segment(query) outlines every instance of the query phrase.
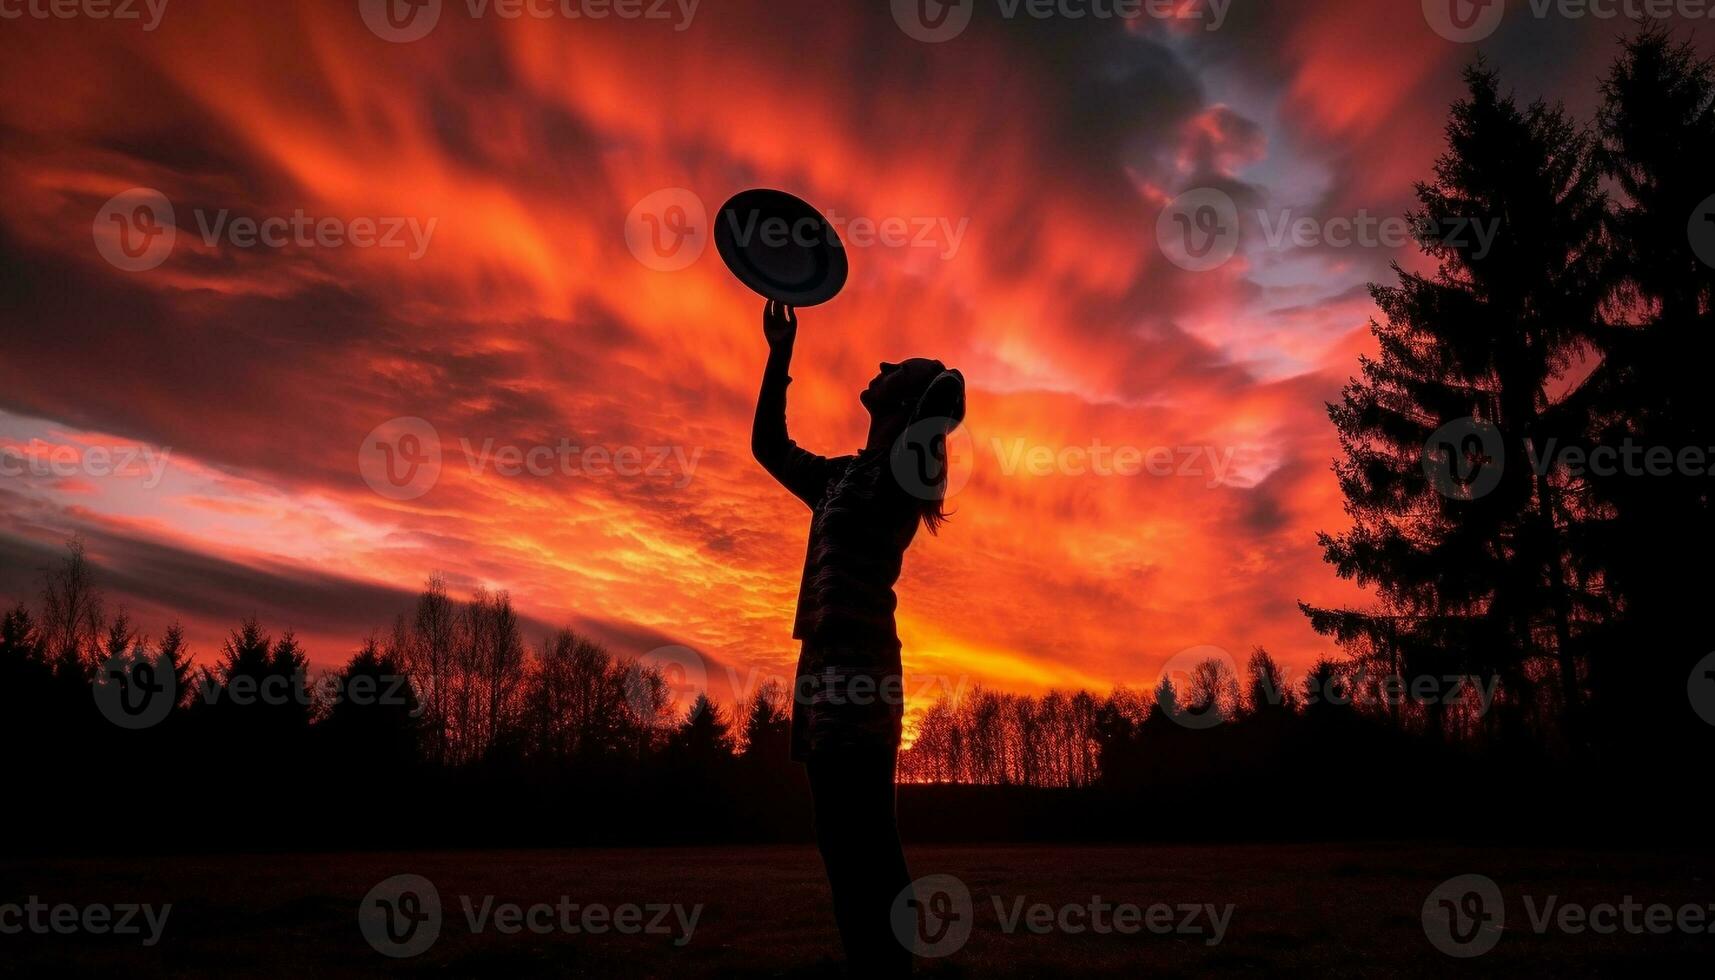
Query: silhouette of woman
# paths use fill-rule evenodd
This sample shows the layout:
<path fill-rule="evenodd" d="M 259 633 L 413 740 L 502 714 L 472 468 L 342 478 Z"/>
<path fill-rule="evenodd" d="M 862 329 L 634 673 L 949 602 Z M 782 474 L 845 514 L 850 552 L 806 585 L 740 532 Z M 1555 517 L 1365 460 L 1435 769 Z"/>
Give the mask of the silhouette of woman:
<path fill-rule="evenodd" d="M 813 511 L 793 634 L 802 643 L 793 697 L 792 755 L 806 764 L 814 802 L 816 835 L 833 894 L 835 913 L 848 963 L 862 975 L 909 973 L 912 951 L 893 933 L 890 912 L 894 900 L 910 883 L 897 829 L 894 785 L 904 703 L 894 590 L 904 554 L 920 524 L 934 533 L 945 519 L 946 435 L 964 418 L 964 376 L 936 360 L 918 358 L 880 365 L 880 372 L 859 396 L 871 419 L 866 445 L 858 454 L 826 459 L 798 447 L 787 435 L 784 406 L 798 318 L 794 309 L 769 301 L 762 323 L 770 351 L 759 395 L 752 440 L 753 455 L 766 470 Z"/>

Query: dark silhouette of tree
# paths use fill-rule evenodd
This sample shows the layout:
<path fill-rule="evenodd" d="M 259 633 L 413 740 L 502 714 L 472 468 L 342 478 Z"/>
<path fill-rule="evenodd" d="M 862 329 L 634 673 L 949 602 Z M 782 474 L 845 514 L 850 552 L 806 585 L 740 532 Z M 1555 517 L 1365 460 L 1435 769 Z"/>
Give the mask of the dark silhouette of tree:
<path fill-rule="evenodd" d="M 42 595 L 42 628 L 43 640 L 56 675 L 82 683 L 92 680 L 99 665 L 99 653 L 105 619 L 103 595 L 95 584 L 93 570 L 81 540 L 74 538 L 66 542 L 67 554 L 60 566 L 46 573 Z"/>
<path fill-rule="evenodd" d="M 1291 709 L 1290 692 L 1280 665 L 1260 646 L 1254 650 L 1247 664 L 1246 706 L 1252 715 L 1266 715 Z"/>
<path fill-rule="evenodd" d="M 1306 676 L 1300 698 L 1306 719 L 1314 724 L 1337 724 L 1356 715 L 1356 710 L 1353 705 L 1352 687 L 1348 679 L 1349 665 L 1327 658 L 1319 659 Z"/>
<path fill-rule="evenodd" d="M 178 707 L 183 708 L 188 707 L 194 702 L 196 695 L 197 670 L 185 636 L 182 624 L 175 619 L 167 626 L 158 645 L 157 659 L 166 661 L 172 672 Z"/>
<path fill-rule="evenodd" d="M 311 722 L 312 704 L 307 684 L 308 660 L 290 630 L 276 642 L 265 632 L 254 616 L 230 633 L 223 645 L 221 661 L 213 668 L 205 670 L 201 683 L 208 696 L 207 711 L 234 734 L 277 741 L 306 730 Z"/>
<path fill-rule="evenodd" d="M 1140 784 L 1143 778 L 1143 764 L 1146 756 L 1145 730 L 1159 732 L 1172 723 L 1160 710 L 1164 693 L 1168 704 L 1177 704 L 1170 678 L 1163 678 L 1156 688 L 1153 701 L 1123 687 L 1115 689 L 1096 711 L 1094 737 L 1097 745 L 1098 781 L 1107 788 L 1130 789 Z"/>
<path fill-rule="evenodd" d="M 25 746 L 44 743 L 56 735 L 49 727 L 50 715 L 57 690 L 43 635 L 27 608 L 21 603 L 6 612 L 0 620 L 0 736 L 7 746 L 14 747 L 13 766 L 36 772 L 46 760 L 46 753 L 16 751 Z"/>
<path fill-rule="evenodd" d="M 704 693 L 700 693 L 687 710 L 685 719 L 669 738 L 668 747 L 670 752 L 693 762 L 715 762 L 731 757 L 734 748 L 729 725 L 721 708 Z"/>
<path fill-rule="evenodd" d="M 719 799 L 731 790 L 737 770 L 729 724 L 720 707 L 702 692 L 688 708 L 683 721 L 668 735 L 660 757 L 661 774 L 665 780 L 667 795 L 682 811 L 687 824 L 685 832 L 693 838 L 721 836 L 731 831 L 731 809 L 724 813 L 707 805 L 708 801 Z"/>
<path fill-rule="evenodd" d="M 108 624 L 99 652 L 99 661 L 103 669 L 110 664 L 125 666 L 146 655 L 141 649 L 147 642 L 133 627 L 128 613 L 122 607 Z"/>
<path fill-rule="evenodd" d="M 745 711 L 745 722 L 741 737 L 741 756 L 748 764 L 772 767 L 789 758 L 790 723 L 788 694 L 785 686 L 777 680 L 770 680 L 759 686 L 752 695 Z"/>
<path fill-rule="evenodd" d="M 1600 604 L 1580 587 L 1569 567 L 1568 550 L 1579 514 L 1568 498 L 1563 473 L 1530 465 L 1544 449 L 1578 434 L 1578 419 L 1550 397 L 1571 363 L 1599 329 L 1607 288 L 1602 234 L 1606 205 L 1586 137 L 1561 109 L 1538 102 L 1524 107 L 1500 92 L 1496 74 L 1479 64 L 1466 72 L 1467 96 L 1454 105 L 1447 131 L 1448 152 L 1436 163 L 1434 182 L 1418 185 L 1420 247 L 1439 263 L 1434 275 L 1411 274 L 1395 264 L 1399 285 L 1371 287 L 1386 322 L 1371 322 L 1382 351 L 1329 409 L 1345 455 L 1334 466 L 1354 528 L 1319 538 L 1338 575 L 1375 589 L 1380 607 L 1370 610 L 1304 608 L 1314 628 L 1392 676 L 1441 678 L 1467 674 L 1497 678 L 1521 700 L 1545 666 L 1556 677 L 1563 720 L 1583 701 L 1577 661 L 1579 634 Z M 1433 699 L 1425 711 L 1432 732 L 1445 728 L 1443 703 Z M 1492 240 L 1475 233 L 1473 222 L 1496 222 Z"/>
<path fill-rule="evenodd" d="M 623 753 L 636 742 L 637 733 L 626 703 L 625 670 L 602 645 L 570 629 L 560 629 L 546 638 L 530 667 L 524 698 L 530 748 L 563 762 L 584 761 Z"/>
<path fill-rule="evenodd" d="M 422 728 L 419 718 L 421 705 L 396 652 L 383 650 L 373 635 L 334 677 L 325 695 L 326 711 L 318 726 L 328 749 L 326 757 L 359 779 L 394 781 L 418 762 Z"/>
<path fill-rule="evenodd" d="M 461 719 L 460 730 L 471 758 L 481 758 L 503 746 L 518 713 L 525 674 L 525 647 L 517 616 L 508 593 L 478 589 L 464 609 L 463 649 L 456 661 L 460 666 Z"/>
<path fill-rule="evenodd" d="M 456 605 L 448 595 L 443 575 L 437 574 L 431 576 L 419 598 L 411 621 L 408 641 L 402 638 L 405 658 L 417 686 L 425 700 L 425 724 L 429 732 L 432 760 L 438 764 L 451 761 L 453 749 L 452 722 L 454 699 L 456 656 L 460 640 L 460 619 Z"/>
<path fill-rule="evenodd" d="M 906 782 L 1044 786 L 1088 786 L 1096 781 L 1102 753 L 1114 750 L 1112 744 L 1103 741 L 1104 707 L 1089 693 L 1051 691 L 1041 697 L 997 692 L 975 687 L 957 697 L 945 696 L 915 712 L 915 737 L 900 758 L 900 780 Z M 1138 718 L 1145 709 L 1135 708 Z"/>
<path fill-rule="evenodd" d="M 1195 665 L 1188 679 L 1187 689 L 1183 697 L 1183 709 L 1188 716 L 1200 718 L 1212 715 L 1212 719 L 1231 720 L 1237 715 L 1241 697 L 1238 681 L 1227 661 L 1211 657 Z"/>
<path fill-rule="evenodd" d="M 916 734 L 911 746 L 900 754 L 898 771 L 900 780 L 910 782 L 943 783 L 960 779 L 963 766 L 960 737 L 957 729 L 953 702 L 948 698 L 941 698 L 923 710 L 917 720 Z"/>
<path fill-rule="evenodd" d="M 27 607 L 20 602 L 0 618 L 0 670 L 5 671 L 5 691 L 15 691 L 21 687 L 40 690 L 51 676 L 52 668 L 47 657 L 44 639 Z"/>
<path fill-rule="evenodd" d="M 1715 574 L 1706 560 L 1673 561 L 1668 554 L 1708 555 L 1715 547 L 1710 470 L 1681 464 L 1684 449 L 1703 454 L 1715 445 L 1715 405 L 1706 375 L 1715 351 L 1715 271 L 1692 245 L 1701 219 L 1715 240 L 1703 203 L 1715 192 L 1709 162 L 1715 152 L 1715 66 L 1653 27 L 1627 39 L 1603 86 L 1604 101 L 1598 115 L 1599 162 L 1619 191 L 1613 217 L 1619 324 L 1598 336 L 1602 361 L 1581 393 L 1591 418 L 1587 450 L 1628 446 L 1673 454 L 1673 465 L 1652 472 L 1591 470 L 1587 482 L 1593 510 L 1601 517 L 1590 533 L 1592 562 L 1609 588 L 1611 611 L 1591 659 L 1591 677 L 1605 750 L 1611 763 L 1642 773 L 1652 771 L 1650 745 L 1709 736 L 1709 730 L 1689 712 L 1665 707 L 1682 703 L 1690 669 L 1711 647 L 1700 606 L 1715 589 Z"/>
<path fill-rule="evenodd" d="M 1173 683 L 1171 678 L 1164 675 L 1153 690 L 1153 698 L 1141 727 L 1146 730 L 1151 729 L 1160 730 L 1169 725 L 1178 724 L 1174 719 L 1186 711 L 1186 707 L 1182 704 L 1178 689 Z"/>

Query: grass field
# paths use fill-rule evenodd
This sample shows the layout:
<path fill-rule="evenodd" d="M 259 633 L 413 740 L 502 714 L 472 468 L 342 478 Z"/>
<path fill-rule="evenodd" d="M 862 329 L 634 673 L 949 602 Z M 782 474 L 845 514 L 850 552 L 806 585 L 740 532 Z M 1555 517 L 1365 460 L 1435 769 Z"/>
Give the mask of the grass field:
<path fill-rule="evenodd" d="M 811 976 L 837 971 L 837 949 L 818 857 L 808 846 L 731 848 L 327 854 L 158 858 L 0 859 L 0 906 L 9 903 L 172 903 L 156 946 L 144 948 L 139 937 L 0 933 L 0 971 L 17 975 L 422 976 L 508 975 Z M 947 957 L 918 961 L 926 976 L 1044 975 L 1067 971 L 1160 976 L 1315 974 L 1321 976 L 1604 976 L 1647 968 L 1652 975 L 1708 975 L 1715 935 L 1678 928 L 1666 934 L 1536 932 L 1529 915 L 1549 898 L 1591 907 L 1624 902 L 1710 908 L 1715 892 L 1707 855 L 1368 844 L 1363 845 L 995 846 L 911 848 L 914 875 L 954 874 L 972 893 L 974 927 L 967 943 Z M 1222 942 L 1210 946 L 1208 934 L 1006 932 L 1001 920 L 1023 905 L 1088 906 L 1097 895 L 1107 903 L 1233 906 Z M 687 942 L 679 919 L 664 917 L 665 934 L 501 933 L 493 915 L 473 934 L 463 904 L 481 912 L 485 895 L 502 904 L 638 905 L 643 925 L 660 905 L 703 906 Z M 1505 925 L 1493 950 L 1476 958 L 1455 960 L 1430 945 L 1421 916 L 1426 897 L 1443 880 L 1472 872 L 1493 878 L 1504 895 Z M 357 909 L 375 884 L 398 873 L 431 880 L 444 908 L 438 937 L 420 956 L 388 959 L 370 946 L 359 927 Z M 0 928 L 24 921 L 1 913 Z"/>

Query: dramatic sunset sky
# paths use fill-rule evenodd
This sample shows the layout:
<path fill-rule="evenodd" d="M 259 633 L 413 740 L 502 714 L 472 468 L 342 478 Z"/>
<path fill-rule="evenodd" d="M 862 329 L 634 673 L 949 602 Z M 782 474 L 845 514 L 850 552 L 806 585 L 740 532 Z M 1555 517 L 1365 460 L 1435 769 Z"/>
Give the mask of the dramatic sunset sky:
<path fill-rule="evenodd" d="M 1331 648 L 1309 630 L 1294 603 L 1365 601 L 1322 563 L 1314 534 L 1345 526 L 1330 463 L 1337 446 L 1324 410 L 1369 347 L 1366 285 L 1416 254 L 1391 248 L 1274 248 L 1250 228 L 1237 258 L 1212 272 L 1179 269 L 1157 247 L 1157 216 L 1181 191 L 1212 186 L 1278 218 L 1397 217 L 1433 162 L 1461 68 L 1482 50 L 1517 91 L 1588 113 L 1621 23 L 1533 16 L 1522 2 L 1482 44 L 1453 43 L 1432 30 L 1417 0 L 1233 1 L 1217 31 L 1198 2 L 1180 19 L 1003 19 L 997 0 L 977 0 L 970 28 L 943 44 L 908 37 L 885 2 L 709 0 L 663 19 L 507 18 L 451 0 L 422 40 L 394 43 L 367 27 L 356 1 L 170 0 L 158 23 L 28 17 L 0 20 L 0 263 L 0 443 L 14 464 L 0 480 L 0 598 L 30 600 L 68 535 L 83 537 L 110 596 L 153 634 L 180 615 L 204 663 L 242 616 L 298 631 L 318 665 L 341 661 L 438 569 L 458 594 L 480 585 L 511 589 L 532 633 L 568 622 L 635 654 L 674 642 L 701 650 L 713 668 L 784 671 L 808 513 L 753 464 L 747 435 L 762 362 L 761 301 L 736 284 L 710 247 L 682 270 L 641 262 L 639 202 L 718 204 L 740 188 L 779 186 L 845 218 L 934 223 L 933 247 L 854 245 L 846 293 L 802 315 L 790 417 L 794 438 L 828 454 L 856 449 L 866 425 L 856 397 L 882 359 L 937 355 L 969 378 L 973 471 L 940 538 L 921 536 L 906 559 L 899 618 L 909 671 L 1018 689 L 1151 683 L 1164 660 L 1189 647 L 1268 648 L 1296 672 Z M 423 250 L 204 242 L 223 210 L 231 218 L 409 219 L 432 231 Z M 1015 448 L 1210 447 L 1231 466 L 1190 476 L 1037 473 L 1007 463 Z M 665 472 L 506 476 L 468 462 L 464 447 L 559 445 L 676 449 Z M 373 491 L 359 462 L 370 432 L 399 417 L 430 423 L 444 459 L 437 483 L 412 500 Z M 161 192 L 179 229 L 166 260 L 146 272 L 115 267 L 104 204 L 135 187 Z M 139 465 L 114 477 L 17 463 L 85 457 L 89 446 L 145 447 L 167 461 L 158 481 Z M 693 251 L 708 230 L 691 208 Z"/>

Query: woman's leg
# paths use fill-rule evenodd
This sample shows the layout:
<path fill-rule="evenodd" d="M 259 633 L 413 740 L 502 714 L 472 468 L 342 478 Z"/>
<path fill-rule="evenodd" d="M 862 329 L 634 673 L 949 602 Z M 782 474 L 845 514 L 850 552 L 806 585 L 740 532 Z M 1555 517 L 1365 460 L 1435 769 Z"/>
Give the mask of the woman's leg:
<path fill-rule="evenodd" d="M 894 783 L 897 751 L 891 746 L 839 747 L 816 751 L 807 765 L 814 802 L 817 838 L 827 871 L 843 945 L 848 961 L 860 975 L 902 975 L 910 972 L 912 951 L 893 931 L 891 916 L 892 902 L 911 883 L 897 830 Z"/>

